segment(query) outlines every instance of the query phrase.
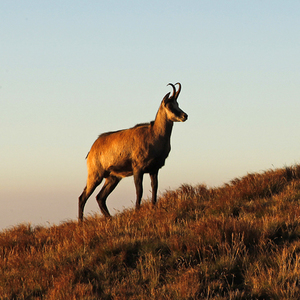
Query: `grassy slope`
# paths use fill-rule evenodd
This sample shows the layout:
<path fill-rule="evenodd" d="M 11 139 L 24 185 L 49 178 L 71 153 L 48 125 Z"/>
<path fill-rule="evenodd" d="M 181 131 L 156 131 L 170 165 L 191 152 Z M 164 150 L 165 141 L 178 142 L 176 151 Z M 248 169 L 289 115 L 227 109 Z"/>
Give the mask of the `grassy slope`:
<path fill-rule="evenodd" d="M 196 186 L 182 185 L 178 190 L 166 192 L 160 199 L 158 205 L 154 210 L 147 201 L 138 213 L 133 210 L 127 210 L 117 215 L 111 220 L 106 220 L 98 215 L 89 217 L 83 224 L 71 221 L 58 226 L 33 228 L 29 225 L 19 225 L 12 229 L 0 232 L 0 299 L 212 299 L 296 299 L 300 297 L 300 225 L 299 221 L 300 209 L 300 165 L 268 172 L 261 174 L 250 174 L 240 179 L 236 179 L 220 188 L 208 189 L 202 185 Z"/>

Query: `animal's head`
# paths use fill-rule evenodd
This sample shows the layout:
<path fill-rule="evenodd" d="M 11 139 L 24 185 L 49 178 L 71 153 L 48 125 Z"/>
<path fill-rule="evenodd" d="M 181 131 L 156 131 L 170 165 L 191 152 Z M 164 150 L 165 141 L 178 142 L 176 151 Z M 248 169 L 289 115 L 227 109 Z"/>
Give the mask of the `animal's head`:
<path fill-rule="evenodd" d="M 166 111 L 168 119 L 173 122 L 183 122 L 187 120 L 188 116 L 184 111 L 180 109 L 178 104 L 177 99 L 181 90 L 181 84 L 177 83 L 174 85 L 170 83 L 168 85 L 172 86 L 173 90 L 173 92 L 171 96 L 170 97 L 170 93 L 166 94 L 162 102 L 163 105 Z M 179 87 L 177 91 L 176 90 L 175 85 L 179 85 Z"/>

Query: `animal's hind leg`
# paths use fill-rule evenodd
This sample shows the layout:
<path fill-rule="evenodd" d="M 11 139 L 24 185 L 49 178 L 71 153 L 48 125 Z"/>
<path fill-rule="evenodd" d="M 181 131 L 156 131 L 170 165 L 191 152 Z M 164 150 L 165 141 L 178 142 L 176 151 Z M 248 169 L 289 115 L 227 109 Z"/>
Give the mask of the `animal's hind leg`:
<path fill-rule="evenodd" d="M 106 178 L 104 185 L 99 193 L 96 197 L 98 204 L 102 213 L 105 217 L 110 217 L 110 214 L 106 205 L 106 200 L 108 196 L 115 188 L 122 178 L 114 176 L 110 176 Z"/>
<path fill-rule="evenodd" d="M 78 206 L 79 212 L 78 217 L 81 222 L 83 219 L 83 213 L 85 205 L 87 201 L 90 196 L 101 182 L 102 181 L 102 177 L 101 177 L 97 180 L 92 179 L 89 177 L 88 176 L 87 184 L 79 198 Z"/>

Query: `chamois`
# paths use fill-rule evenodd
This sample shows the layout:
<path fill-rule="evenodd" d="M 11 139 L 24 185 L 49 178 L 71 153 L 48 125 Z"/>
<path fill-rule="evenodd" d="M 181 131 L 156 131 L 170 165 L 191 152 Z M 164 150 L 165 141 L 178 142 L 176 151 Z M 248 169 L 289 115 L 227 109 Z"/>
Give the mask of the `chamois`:
<path fill-rule="evenodd" d="M 142 182 L 144 173 L 149 173 L 151 179 L 152 193 L 152 203 L 154 206 L 157 200 L 158 178 L 158 171 L 163 166 L 168 155 L 171 149 L 170 140 L 173 124 L 173 122 L 185 122 L 189 116 L 179 108 L 177 101 L 181 88 L 181 83 L 176 83 L 179 87 L 177 91 L 174 85 L 169 83 L 173 90 L 172 96 L 168 92 L 163 99 L 157 112 L 155 120 L 149 123 L 139 124 L 132 128 L 101 134 L 92 146 L 90 151 L 86 157 L 88 173 L 86 186 L 79 198 L 79 220 L 83 220 L 83 211 L 87 200 L 101 182 L 105 177 L 105 183 L 96 198 L 102 214 L 106 217 L 111 217 L 106 204 L 106 200 L 108 196 L 115 188 L 122 178 L 133 175 L 136 189 L 136 209 L 139 209 L 141 201 L 143 190 Z"/>

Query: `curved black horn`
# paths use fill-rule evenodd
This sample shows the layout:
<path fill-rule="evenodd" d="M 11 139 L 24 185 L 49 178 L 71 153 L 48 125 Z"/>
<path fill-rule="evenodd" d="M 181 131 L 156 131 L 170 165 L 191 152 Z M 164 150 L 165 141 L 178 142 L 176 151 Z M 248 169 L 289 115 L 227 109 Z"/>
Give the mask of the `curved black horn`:
<path fill-rule="evenodd" d="M 180 93 L 181 89 L 181 84 L 179 82 L 174 85 L 177 85 L 178 83 L 179 87 L 175 95 L 175 99 L 177 99 Z"/>
<path fill-rule="evenodd" d="M 167 84 L 171 86 L 172 86 L 173 90 L 173 94 L 169 97 L 171 98 L 174 97 L 175 93 L 176 93 L 176 89 L 174 85 L 171 83 Z"/>

